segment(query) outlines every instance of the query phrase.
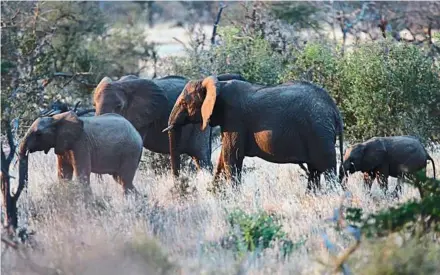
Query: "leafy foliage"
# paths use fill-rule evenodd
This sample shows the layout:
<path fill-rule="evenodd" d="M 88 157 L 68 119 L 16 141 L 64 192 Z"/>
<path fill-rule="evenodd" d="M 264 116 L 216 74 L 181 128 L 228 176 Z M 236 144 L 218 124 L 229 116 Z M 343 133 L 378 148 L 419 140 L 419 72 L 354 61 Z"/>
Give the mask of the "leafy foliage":
<path fill-rule="evenodd" d="M 435 67 L 432 61 L 423 50 L 413 45 L 388 41 L 377 41 L 358 45 L 350 52 L 341 57 L 336 48 L 324 42 L 316 43 L 309 43 L 301 50 L 295 50 L 296 59 L 288 67 L 284 75 L 280 77 L 282 82 L 294 79 L 303 79 L 320 84 L 330 92 L 343 112 L 346 133 L 351 139 L 361 140 L 374 136 L 405 135 L 417 135 L 424 141 L 437 138 L 440 131 L 440 122 L 436 119 L 440 114 L 440 89 L 439 68 Z"/>
<path fill-rule="evenodd" d="M 385 41 L 365 44 L 357 48 L 343 59 L 340 67 L 341 73 L 341 87 L 345 91 L 344 105 L 347 118 L 347 131 L 355 138 L 370 137 L 376 135 L 392 135 L 411 134 L 426 138 L 430 138 L 439 133 L 440 127 L 439 121 L 434 118 L 439 116 L 440 104 L 440 80 L 438 76 L 439 71 L 434 67 L 431 60 L 416 46 Z"/>
<path fill-rule="evenodd" d="M 283 256 L 287 256 L 290 255 L 297 245 L 301 245 L 301 243 L 295 244 L 288 238 L 286 233 L 282 229 L 282 225 L 280 225 L 278 218 L 274 215 L 269 214 L 264 211 L 252 214 L 248 214 L 239 209 L 237 209 L 228 214 L 227 221 L 230 227 L 229 238 L 230 239 L 234 240 L 234 248 L 240 255 L 245 251 L 259 251 L 273 246 L 276 242 L 280 244 L 280 249 Z"/>
<path fill-rule="evenodd" d="M 2 61 L 1 65 L 2 79 L 2 118 L 11 120 L 17 118 L 21 119 L 20 124 L 25 126 L 39 114 L 40 108 L 44 108 L 51 102 L 56 99 L 73 104 L 78 100 L 82 100 L 82 106 L 91 106 L 91 93 L 94 87 L 104 75 L 112 77 L 119 77 L 125 74 L 139 74 L 139 60 L 147 61 L 153 58 L 154 46 L 146 42 L 143 30 L 132 26 L 126 32 L 106 23 L 106 17 L 99 7 L 99 2 L 2 2 L 2 44 L 1 51 Z"/>

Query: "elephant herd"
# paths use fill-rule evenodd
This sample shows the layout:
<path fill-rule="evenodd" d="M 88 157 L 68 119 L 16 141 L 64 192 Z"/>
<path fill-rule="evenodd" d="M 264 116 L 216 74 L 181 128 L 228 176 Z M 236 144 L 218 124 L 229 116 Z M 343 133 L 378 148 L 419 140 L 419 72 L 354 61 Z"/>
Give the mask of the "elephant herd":
<path fill-rule="evenodd" d="M 306 171 L 308 178 L 307 191 L 315 191 L 320 188 L 320 177 L 323 173 L 327 183 L 335 177 L 344 190 L 348 173 L 363 171 L 365 184 L 371 188 L 372 181 L 378 176 L 379 184 L 386 190 L 388 176 L 398 177 L 398 190 L 404 174 L 419 170 L 427 165 L 427 160 L 431 160 L 435 174 L 434 162 L 417 138 L 409 136 L 385 137 L 376 137 L 348 148 L 343 155 L 343 119 L 337 106 L 327 91 L 309 82 L 294 81 L 272 86 L 265 86 L 251 83 L 238 74 L 211 75 L 198 81 L 172 75 L 157 79 L 146 79 L 131 75 L 124 76 L 115 82 L 105 76 L 95 89 L 93 97 L 94 109 L 81 112 L 53 105 L 50 110 L 34 121 L 20 144 L 19 153 L 20 164 L 19 178 L 27 178 L 27 165 L 28 153 L 43 151 L 47 154 L 53 147 L 57 158 L 58 179 L 70 180 L 74 177 L 90 188 L 90 173 L 109 174 L 122 186 L 124 193 L 137 192 L 133 184 L 133 179 L 139 164 L 143 148 L 157 153 L 170 154 L 173 177 L 179 177 L 181 153 L 190 156 L 199 170 L 206 169 L 212 173 L 211 148 L 213 127 L 220 126 L 222 147 L 214 175 L 214 184 L 218 183 L 222 175 L 236 186 L 241 180 L 244 157 L 258 157 L 269 162 L 297 164 Z M 335 148 L 337 138 L 339 139 L 340 166 L 337 178 L 337 156 Z M 93 110 L 95 115 L 86 115 Z"/>

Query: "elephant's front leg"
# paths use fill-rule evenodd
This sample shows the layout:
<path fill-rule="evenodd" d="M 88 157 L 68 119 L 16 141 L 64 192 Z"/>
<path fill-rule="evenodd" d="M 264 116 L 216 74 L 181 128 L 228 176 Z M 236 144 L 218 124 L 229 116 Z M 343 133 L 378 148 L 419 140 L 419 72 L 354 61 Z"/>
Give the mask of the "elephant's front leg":
<path fill-rule="evenodd" d="M 388 173 L 379 172 L 377 176 L 379 185 L 385 194 L 387 193 L 388 189 Z"/>
<path fill-rule="evenodd" d="M 404 180 L 404 175 L 402 174 L 397 176 L 397 183 L 395 189 L 392 193 L 392 195 L 394 198 L 398 198 L 400 195 L 402 191 L 402 187 L 401 186 Z"/>
<path fill-rule="evenodd" d="M 224 171 L 224 166 L 223 151 L 221 151 L 219 156 L 217 165 L 213 180 L 214 184 L 217 184 L 219 180 L 221 175 Z"/>
<path fill-rule="evenodd" d="M 228 180 L 232 180 L 232 185 L 235 187 L 241 183 L 241 176 L 242 168 L 244 157 L 244 149 L 242 138 L 238 133 L 223 133 L 222 148 L 223 159 L 224 171 Z"/>
<path fill-rule="evenodd" d="M 91 198 L 92 192 L 90 184 L 91 164 L 90 160 L 86 160 L 75 160 L 75 164 L 76 164 L 73 168 L 73 174 L 76 179 L 83 187 L 84 192 L 86 201 L 90 198 Z"/>
<path fill-rule="evenodd" d="M 73 167 L 71 163 L 66 159 L 66 156 L 63 156 L 57 155 L 57 174 L 59 182 L 63 182 L 65 180 L 72 180 L 73 176 Z"/>

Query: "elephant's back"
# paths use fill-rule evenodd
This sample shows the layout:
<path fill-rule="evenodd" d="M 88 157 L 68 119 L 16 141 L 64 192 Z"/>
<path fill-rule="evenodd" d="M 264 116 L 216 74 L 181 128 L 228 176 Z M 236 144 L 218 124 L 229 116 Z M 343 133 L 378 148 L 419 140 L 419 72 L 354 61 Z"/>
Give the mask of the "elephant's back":
<path fill-rule="evenodd" d="M 316 90 L 316 86 L 300 84 L 282 85 L 268 88 L 264 88 L 257 91 L 253 97 L 253 106 L 257 106 L 258 112 L 263 115 L 273 115 L 275 120 L 279 120 L 281 124 L 286 124 L 284 128 L 289 128 L 289 125 L 293 124 L 300 128 L 304 127 L 302 131 L 311 131 L 320 134 L 325 134 L 322 132 L 336 133 L 339 127 L 340 121 L 340 115 L 336 106 L 329 95 L 326 95 L 327 92 Z"/>
<path fill-rule="evenodd" d="M 154 83 L 164 90 L 167 96 L 168 100 L 168 110 L 170 113 L 178 97 L 182 91 L 188 81 L 188 80 L 182 77 L 178 77 L 170 76 L 168 77 L 163 78 L 155 80 L 154 79 Z"/>
<path fill-rule="evenodd" d="M 393 137 L 388 137 L 384 138 L 386 145 L 387 152 L 393 167 L 396 168 L 391 170 L 398 170 L 404 172 L 412 172 L 420 169 L 425 167 L 427 159 L 427 153 L 425 149 L 419 140 L 414 137 L 408 136 L 395 136 Z M 397 176 L 392 174 L 394 173 L 390 173 L 391 176 Z"/>
<path fill-rule="evenodd" d="M 82 118 L 86 132 L 94 139 L 105 143 L 112 148 L 116 148 L 119 147 L 134 150 L 142 149 L 142 139 L 139 133 L 129 121 L 121 115 L 113 113 L 109 113 L 88 118 Z"/>

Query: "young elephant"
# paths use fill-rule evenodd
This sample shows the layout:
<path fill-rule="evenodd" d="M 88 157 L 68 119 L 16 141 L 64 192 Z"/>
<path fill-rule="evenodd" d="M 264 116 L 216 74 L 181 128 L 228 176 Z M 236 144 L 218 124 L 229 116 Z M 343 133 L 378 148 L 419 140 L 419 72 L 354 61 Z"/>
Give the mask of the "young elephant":
<path fill-rule="evenodd" d="M 401 183 L 406 174 L 415 172 L 427 166 L 427 160 L 431 160 L 435 179 L 435 163 L 431 157 L 417 138 L 410 136 L 393 136 L 391 137 L 374 137 L 362 143 L 355 144 L 346 150 L 340 172 L 347 177 L 349 173 L 354 173 L 358 171 L 364 172 L 364 184 L 369 191 L 374 180 L 378 175 L 378 182 L 382 189 L 386 192 L 388 188 L 388 176 L 397 178 L 397 186 L 393 193 L 396 197 L 401 190 Z"/>
<path fill-rule="evenodd" d="M 225 173 L 228 179 L 233 179 L 236 184 L 240 182 L 242 166 L 245 156 L 258 157 L 273 163 L 290 163 L 299 164 L 306 163 L 309 171 L 308 191 L 319 187 L 320 175 L 324 173 L 326 180 L 330 179 L 331 174 L 335 175 L 337 163 L 335 145 L 337 136 L 339 137 L 341 158 L 342 159 L 343 120 L 335 103 L 326 90 L 307 82 L 286 83 L 270 87 L 253 84 L 246 81 L 234 80 L 222 81 L 215 76 L 211 76 L 201 80 L 191 81 L 187 83 L 177 100 L 169 117 L 168 126 L 164 131 L 169 131 L 170 150 L 172 163 L 176 161 L 176 156 L 173 152 L 179 145 L 175 137 L 177 132 L 185 125 L 190 124 L 202 125 L 200 130 L 219 125 L 221 129 L 222 143 L 222 149 L 217 166 L 214 181 L 218 180 L 221 173 Z"/>
<path fill-rule="evenodd" d="M 58 179 L 71 180 L 73 176 L 88 187 L 90 192 L 90 173 L 103 174 L 110 174 L 122 187 L 126 195 L 130 191 L 137 192 L 132 182 L 142 154 L 142 139 L 139 134 L 129 121 L 117 114 L 108 114 L 90 117 L 78 117 L 73 110 L 48 117 L 41 117 L 33 122 L 20 145 L 19 154 L 21 166 L 23 161 L 26 168 L 27 166 L 27 152 L 43 151 L 47 154 L 52 147 L 57 155 Z M 19 178 L 27 178 L 27 168 L 21 171 Z"/>

